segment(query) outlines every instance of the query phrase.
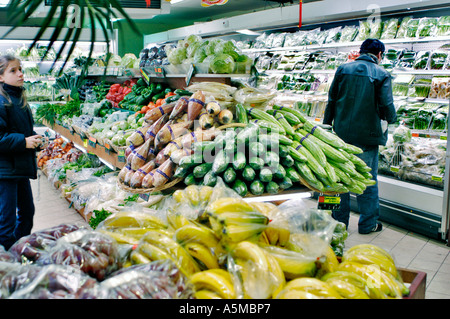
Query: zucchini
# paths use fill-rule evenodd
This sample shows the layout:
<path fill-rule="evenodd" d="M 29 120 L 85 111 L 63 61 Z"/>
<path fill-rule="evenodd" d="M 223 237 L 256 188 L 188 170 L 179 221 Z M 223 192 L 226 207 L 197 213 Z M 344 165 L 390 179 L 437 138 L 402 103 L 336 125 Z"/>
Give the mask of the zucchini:
<path fill-rule="evenodd" d="M 216 185 L 217 181 L 217 177 L 215 173 L 211 170 L 207 172 L 203 178 L 203 180 L 202 185 L 206 186 L 210 186 L 213 187 Z"/>
<path fill-rule="evenodd" d="M 337 175 L 335 171 L 333 166 L 327 162 L 327 165 L 325 167 L 328 177 L 328 178 L 332 184 L 339 182 L 340 180 Z"/>
<path fill-rule="evenodd" d="M 175 89 L 174 92 L 175 94 L 185 96 L 190 96 L 194 93 L 189 91 L 188 90 L 180 89 Z"/>
<path fill-rule="evenodd" d="M 360 195 L 364 193 L 364 189 L 360 188 L 360 186 L 359 186 L 352 180 L 353 181 L 349 184 L 345 184 L 344 182 L 344 185 L 349 191 L 354 193 Z"/>
<path fill-rule="evenodd" d="M 303 123 L 307 120 L 301 112 L 297 110 L 292 108 L 293 107 L 287 107 L 275 105 L 273 105 L 272 108 L 276 110 L 285 111 L 290 113 L 294 115 Z"/>
<path fill-rule="evenodd" d="M 335 134 L 327 131 L 319 126 L 315 125 L 310 121 L 306 120 L 304 124 L 303 128 L 308 132 L 322 141 L 334 147 L 335 148 L 344 148 L 345 144 L 345 142 L 339 137 Z"/>
<path fill-rule="evenodd" d="M 249 123 L 256 125 L 259 127 L 260 131 L 265 133 L 266 134 L 270 132 L 271 133 L 280 134 L 284 134 L 286 133 L 280 130 L 280 126 L 270 122 L 263 120 L 255 119 L 251 119 L 253 120 L 249 120 Z"/>
<path fill-rule="evenodd" d="M 249 122 L 247 112 L 243 105 L 239 103 L 238 102 L 235 106 L 236 118 L 237 122 L 240 123 L 248 124 Z"/>
<path fill-rule="evenodd" d="M 294 149 L 296 150 L 303 155 L 308 160 L 305 162 L 310 169 L 316 174 L 323 177 L 327 177 L 327 174 L 324 168 L 319 163 L 311 153 L 302 145 L 295 141 L 293 145 Z M 296 163 L 300 163 L 300 161 L 296 161 Z"/>
<path fill-rule="evenodd" d="M 351 154 L 362 154 L 363 152 L 364 151 L 360 148 L 354 145 L 348 143 L 347 142 L 343 148 L 345 151 Z"/>
<path fill-rule="evenodd" d="M 246 165 L 241 174 L 243 179 L 250 182 L 254 180 L 256 175 L 256 173 L 254 169 L 249 165 Z"/>
<path fill-rule="evenodd" d="M 208 172 L 211 170 L 213 163 L 210 163 L 206 162 L 208 163 L 203 163 L 199 165 L 195 166 L 194 170 L 193 168 L 193 173 L 195 178 L 203 178 L 206 174 Z"/>
<path fill-rule="evenodd" d="M 263 110 L 261 110 L 257 108 L 249 107 L 245 107 L 247 111 L 248 115 L 255 119 L 261 120 L 274 124 L 279 127 L 280 133 L 281 131 L 283 135 L 286 133 L 284 128 L 274 117 Z"/>
<path fill-rule="evenodd" d="M 280 145 L 279 148 L 279 155 L 282 159 L 283 158 L 289 155 L 290 151 L 289 152 L 289 147 L 286 145 Z"/>
<path fill-rule="evenodd" d="M 296 162 L 297 170 L 298 173 L 305 182 L 312 187 L 318 190 L 319 191 L 324 191 L 324 186 L 321 181 L 318 180 L 310 168 L 304 163 L 302 163 Z"/>
<path fill-rule="evenodd" d="M 193 173 L 191 173 L 187 175 L 184 179 L 184 181 L 185 185 L 189 186 L 190 185 L 194 185 L 196 184 L 196 180 Z"/>
<path fill-rule="evenodd" d="M 193 154 L 186 156 L 182 157 L 180 160 L 178 165 L 181 167 L 186 168 L 192 167 L 202 163 L 203 159 L 202 153 L 193 153 Z"/>
<path fill-rule="evenodd" d="M 293 186 L 293 184 L 292 180 L 288 177 L 287 176 L 282 179 L 282 180 L 279 184 L 280 189 L 284 190 L 289 188 Z"/>
<path fill-rule="evenodd" d="M 307 162 L 309 159 L 302 153 L 304 152 L 300 152 L 296 149 L 295 149 L 291 146 L 287 146 L 289 153 L 290 156 L 296 161 L 303 162 Z"/>
<path fill-rule="evenodd" d="M 352 180 L 347 173 L 343 172 L 342 170 L 337 167 L 333 167 L 335 172 L 335 173 L 342 183 L 347 184 L 351 184 Z"/>
<path fill-rule="evenodd" d="M 329 159 L 329 163 L 334 167 L 336 167 L 340 169 L 344 172 L 348 174 L 349 176 L 353 178 L 357 176 L 357 173 L 354 166 L 352 162 L 348 161 L 344 163 L 337 162 L 330 160 Z"/>
<path fill-rule="evenodd" d="M 290 179 L 293 183 L 298 182 L 300 181 L 300 177 L 298 173 L 294 167 L 289 167 L 287 168 L 286 169 L 286 177 L 290 178 Z"/>
<path fill-rule="evenodd" d="M 274 149 L 278 148 L 280 144 L 278 139 L 274 139 L 273 136 L 274 135 L 265 134 L 261 134 L 259 135 L 258 136 L 258 142 L 262 144 L 267 150 Z"/>
<path fill-rule="evenodd" d="M 255 142 L 257 141 L 249 143 L 249 150 L 250 156 L 260 156 L 264 155 L 266 151 L 266 147 L 260 142 Z"/>
<path fill-rule="evenodd" d="M 246 127 L 237 134 L 236 139 L 236 143 L 239 145 L 247 145 L 250 139 L 253 140 L 257 140 L 257 137 L 259 129 L 257 125 L 249 125 Z"/>
<path fill-rule="evenodd" d="M 251 157 L 248 162 L 249 165 L 255 170 L 261 170 L 263 168 L 265 163 L 263 159 L 259 157 Z"/>
<path fill-rule="evenodd" d="M 263 194 L 265 189 L 264 186 L 264 185 L 260 180 L 256 179 L 250 184 L 249 189 L 251 194 L 256 195 L 261 195 Z"/>
<path fill-rule="evenodd" d="M 233 167 L 229 167 L 224 171 L 222 176 L 224 181 L 229 184 L 233 183 L 235 180 L 237 175 Z"/>
<path fill-rule="evenodd" d="M 242 180 L 238 179 L 237 178 L 233 184 L 232 188 L 236 193 L 242 197 L 244 197 L 246 194 L 247 196 L 248 190 L 247 185 Z"/>
<path fill-rule="evenodd" d="M 273 173 L 273 177 L 276 179 L 283 179 L 286 175 L 286 171 L 282 165 L 280 164 L 277 165 L 277 166 L 272 169 Z"/>
<path fill-rule="evenodd" d="M 227 168 L 230 161 L 224 149 L 221 149 L 216 155 L 213 162 L 211 170 L 216 175 L 221 173 L 225 171 Z"/>
<path fill-rule="evenodd" d="M 285 167 L 287 168 L 292 166 L 293 165 L 294 165 L 295 160 L 289 155 L 286 156 L 281 158 L 281 164 Z"/>
<path fill-rule="evenodd" d="M 267 165 L 271 167 L 275 167 L 280 163 L 280 159 L 279 155 L 275 152 L 271 151 L 267 151 L 264 158 L 264 161 Z"/>
<path fill-rule="evenodd" d="M 324 142 L 318 138 L 313 135 L 309 134 L 306 130 L 301 129 L 297 131 L 299 132 L 299 133 L 304 135 L 314 143 L 318 145 L 325 155 L 327 157 L 337 162 L 344 162 L 348 161 L 347 157 L 346 157 L 334 147 Z"/>
<path fill-rule="evenodd" d="M 267 110 L 268 113 L 276 117 L 277 113 L 279 113 L 283 115 L 286 119 L 289 124 L 295 126 L 303 123 L 293 114 L 288 112 L 287 112 L 284 110 L 276 110 L 270 109 L 272 110 Z"/>
<path fill-rule="evenodd" d="M 237 170 L 243 170 L 246 165 L 246 157 L 244 153 L 242 152 L 237 152 L 234 156 L 233 162 L 232 164 L 234 169 Z"/>
<path fill-rule="evenodd" d="M 265 186 L 266 192 L 270 194 L 276 194 L 278 193 L 280 188 L 278 184 L 273 181 L 269 181 Z"/>
<path fill-rule="evenodd" d="M 176 178 L 184 178 L 191 172 L 191 168 L 187 167 L 176 166 L 178 167 L 175 170 L 173 177 Z"/>
<path fill-rule="evenodd" d="M 294 130 L 283 115 L 284 114 L 279 113 L 274 116 L 274 117 L 280 124 L 284 129 L 286 133 L 287 134 L 291 136 L 295 134 Z"/>
<path fill-rule="evenodd" d="M 268 168 L 264 168 L 260 170 L 259 175 L 259 180 L 265 183 L 272 181 L 273 175 L 272 170 L 271 170 Z"/>
<path fill-rule="evenodd" d="M 297 131 L 294 136 L 294 139 L 310 151 L 313 156 L 319 163 L 323 168 L 326 164 L 326 160 L 327 161 L 326 157 L 319 145 L 313 141 L 314 140 L 308 138 L 309 134 L 308 135 L 304 135 Z"/>

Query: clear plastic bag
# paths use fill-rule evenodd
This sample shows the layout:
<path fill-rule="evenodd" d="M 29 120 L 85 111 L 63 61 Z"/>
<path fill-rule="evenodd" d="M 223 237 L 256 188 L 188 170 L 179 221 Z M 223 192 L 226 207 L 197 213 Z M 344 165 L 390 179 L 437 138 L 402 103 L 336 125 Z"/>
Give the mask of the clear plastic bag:
<path fill-rule="evenodd" d="M 1 244 L 0 246 L 0 262 L 17 262 L 17 260 L 13 254 L 7 251 L 6 250 Z"/>
<path fill-rule="evenodd" d="M 56 245 L 58 239 L 72 232 L 85 228 L 85 226 L 78 224 L 68 224 L 62 224 L 33 233 L 20 239 L 10 247 L 9 251 L 13 254 L 17 261 L 24 263 L 33 263 L 37 261 L 45 251 Z"/>
<path fill-rule="evenodd" d="M 111 237 L 102 233 L 83 229 L 71 233 L 59 239 L 55 245 L 46 251 L 46 252 L 37 262 L 43 265 L 52 264 L 70 266 L 80 270 L 99 281 L 105 279 L 108 275 L 121 267 L 121 262 L 117 242 Z"/>

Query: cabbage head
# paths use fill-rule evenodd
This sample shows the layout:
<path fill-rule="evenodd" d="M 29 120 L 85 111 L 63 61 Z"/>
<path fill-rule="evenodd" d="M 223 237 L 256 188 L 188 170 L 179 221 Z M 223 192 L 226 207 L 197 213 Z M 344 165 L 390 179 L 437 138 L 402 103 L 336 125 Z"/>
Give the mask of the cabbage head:
<path fill-rule="evenodd" d="M 209 67 L 213 73 L 220 74 L 227 74 L 232 73 L 235 69 L 236 64 L 232 56 L 228 54 L 222 53 L 215 56 L 210 60 Z"/>
<path fill-rule="evenodd" d="M 215 38 L 210 40 L 209 40 L 208 44 L 205 48 L 205 51 L 207 55 L 215 54 L 215 48 L 217 45 L 218 44 L 225 41 L 219 38 Z"/>
<path fill-rule="evenodd" d="M 393 140 L 398 143 L 410 142 L 412 137 L 412 134 L 410 129 L 403 125 L 400 125 L 394 130 L 393 135 Z"/>
<path fill-rule="evenodd" d="M 186 51 L 186 47 L 177 47 L 169 52 L 168 56 L 168 60 L 170 63 L 175 65 L 180 64 L 187 58 Z"/>
<path fill-rule="evenodd" d="M 202 42 L 203 41 L 201 36 L 192 34 L 188 36 L 187 36 L 184 41 L 189 45 L 191 45 L 195 43 L 201 44 Z"/>
<path fill-rule="evenodd" d="M 239 55 L 239 50 L 235 44 L 235 42 L 231 40 L 227 40 L 229 41 L 223 41 L 219 43 L 217 43 L 214 49 L 214 53 L 217 54 L 223 53 L 231 55 L 235 61 L 236 61 L 240 54 Z"/>
<path fill-rule="evenodd" d="M 193 56 L 193 59 L 194 63 L 200 63 L 204 61 L 207 56 L 206 51 L 205 53 L 205 48 L 204 46 L 200 46 L 195 52 Z"/>

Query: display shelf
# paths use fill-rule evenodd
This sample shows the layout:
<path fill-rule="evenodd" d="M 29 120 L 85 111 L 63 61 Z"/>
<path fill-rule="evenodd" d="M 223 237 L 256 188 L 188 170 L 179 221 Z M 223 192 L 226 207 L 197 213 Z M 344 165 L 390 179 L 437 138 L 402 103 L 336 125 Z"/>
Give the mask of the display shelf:
<path fill-rule="evenodd" d="M 125 157 L 118 154 L 119 153 L 114 152 L 112 148 L 108 148 L 108 146 L 101 145 L 97 143 L 93 143 L 88 139 L 83 138 L 77 133 L 73 133 L 68 129 L 60 125 L 56 124 L 52 125 L 45 123 L 47 127 L 68 140 L 73 142 L 76 147 L 84 152 L 85 152 L 97 155 L 101 161 L 111 168 L 116 168 L 121 169 L 125 164 Z"/>

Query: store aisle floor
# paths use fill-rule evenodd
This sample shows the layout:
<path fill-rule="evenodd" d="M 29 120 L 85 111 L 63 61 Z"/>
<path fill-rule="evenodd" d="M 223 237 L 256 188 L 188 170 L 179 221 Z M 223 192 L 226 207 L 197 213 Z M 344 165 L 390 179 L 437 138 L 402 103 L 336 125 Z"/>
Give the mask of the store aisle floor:
<path fill-rule="evenodd" d="M 352 213 L 349 226 L 349 235 L 346 241 L 346 248 L 361 243 L 373 243 L 389 251 L 394 258 L 398 267 L 406 268 L 412 270 L 427 272 L 426 299 L 450 299 L 450 248 L 445 243 L 433 240 L 383 222 L 383 231 L 366 235 L 362 235 L 357 232 L 358 214 Z M 40 180 L 33 180 L 32 185 L 36 209 L 33 232 L 67 222 L 74 222 L 87 223 L 74 209 L 69 207 L 67 200 L 61 197 L 60 191 L 55 188 L 39 170 Z M 313 208 L 317 204 L 316 200 L 310 199 L 309 202 Z"/>

